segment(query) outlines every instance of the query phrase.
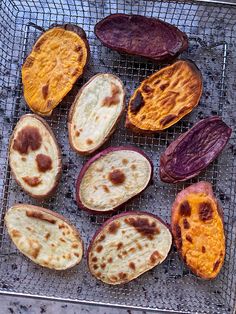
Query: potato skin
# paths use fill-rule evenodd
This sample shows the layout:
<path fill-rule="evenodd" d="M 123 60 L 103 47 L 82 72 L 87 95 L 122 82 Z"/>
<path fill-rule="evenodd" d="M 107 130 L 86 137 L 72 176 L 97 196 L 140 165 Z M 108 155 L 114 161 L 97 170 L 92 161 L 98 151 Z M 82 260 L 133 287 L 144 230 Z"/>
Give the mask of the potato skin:
<path fill-rule="evenodd" d="M 124 150 L 134 151 L 137 152 L 142 155 L 149 161 L 151 168 L 150 180 L 147 186 L 145 187 L 147 188 L 151 181 L 153 176 L 153 164 L 151 160 L 143 151 L 136 147 L 132 146 L 120 146 L 118 147 L 110 147 L 98 153 L 86 162 L 84 166 L 82 168 L 77 179 L 76 184 L 76 201 L 79 208 L 86 211 L 90 214 L 96 214 L 100 215 L 104 214 L 108 214 L 112 213 L 120 208 L 121 208 L 128 202 L 143 192 L 143 191 L 137 194 L 132 198 L 128 200 L 120 205 L 115 207 L 111 210 L 107 211 L 100 211 L 92 210 L 86 207 L 82 202 L 79 195 L 80 185 L 83 177 L 86 172 L 92 163 L 111 152 L 115 151 Z"/>
<path fill-rule="evenodd" d="M 39 36 L 34 44 L 30 53 L 27 57 L 22 67 L 22 77 L 24 93 L 24 96 L 27 104 L 32 111 L 41 116 L 51 116 L 51 115 L 53 111 L 60 103 L 77 82 L 83 75 L 85 71 L 90 58 L 90 49 L 89 44 L 87 40 L 86 34 L 82 28 L 80 26 L 72 24 L 56 24 L 56 23 L 51 25 L 48 29 Z M 86 47 L 87 55 L 86 61 L 82 71 L 79 76 L 78 74 L 76 78 L 76 79 L 71 87 L 63 94 L 61 99 L 48 111 L 43 111 L 35 109 L 32 105 L 33 104 L 26 100 L 29 97 L 27 93 L 27 89 L 25 88 L 25 84 L 28 84 L 26 78 L 25 72 L 27 71 L 26 66 L 27 61 L 28 59 L 36 48 L 39 41 L 45 34 L 48 30 L 49 31 L 54 29 L 62 29 L 68 31 L 70 31 L 78 35 L 81 39 Z M 43 95 L 42 98 L 43 100 Z"/>
<path fill-rule="evenodd" d="M 230 137 L 232 130 L 217 116 L 213 116 L 199 121 L 189 130 L 181 135 L 174 141 L 170 144 L 160 158 L 160 177 L 163 182 L 174 183 L 185 181 L 198 175 L 222 152 Z M 209 138 L 209 134 L 213 134 L 214 136 Z M 189 161 L 191 155 L 191 164 L 187 162 Z M 179 167 L 185 164 L 184 168 Z M 209 150 L 209 143 L 211 143 L 211 146 Z M 187 168 L 188 172 L 184 169 Z"/>
<path fill-rule="evenodd" d="M 91 154 L 98 149 L 104 145 L 105 143 L 115 131 L 117 126 L 121 119 L 123 113 L 125 109 L 125 100 L 126 94 L 125 89 L 122 82 L 121 81 L 117 76 L 113 76 L 115 75 L 109 73 L 110 76 L 114 77 L 120 81 L 123 87 L 124 96 L 123 99 L 123 108 L 116 122 L 111 130 L 104 139 L 102 143 L 100 145 L 93 149 L 86 151 L 80 151 L 74 147 L 74 145 L 72 143 L 72 139 L 70 130 L 73 116 L 77 101 L 82 93 L 85 87 L 89 85 L 95 78 L 103 74 L 104 73 L 99 73 L 95 75 L 87 82 L 87 83 L 83 85 L 76 96 L 74 101 L 70 109 L 68 116 L 68 124 L 69 142 L 71 147 L 75 152 L 80 154 L 81 155 L 89 155 Z"/>
<path fill-rule="evenodd" d="M 41 195 L 36 195 L 28 191 L 25 192 L 30 195 L 32 197 L 39 200 L 43 200 L 48 198 L 52 196 L 55 192 L 60 181 L 60 180 L 62 173 L 62 165 L 61 150 L 58 144 L 54 134 L 52 130 L 46 121 L 42 118 L 35 114 L 26 114 L 22 116 L 21 117 L 17 123 L 19 123 L 24 119 L 30 117 L 31 117 L 38 120 L 43 124 L 50 134 L 53 139 L 55 144 L 56 144 L 58 153 L 57 157 L 59 161 L 59 166 L 57 174 L 55 178 L 55 183 L 53 187 L 47 194 Z M 16 128 L 15 128 L 10 138 L 9 142 L 8 155 L 8 159 L 10 154 L 10 149 L 15 136 L 16 130 Z M 15 180 L 20 187 L 25 191 L 17 177 L 13 170 L 11 168 L 11 172 Z"/>
<path fill-rule="evenodd" d="M 172 243 L 173 239 L 171 231 L 170 226 L 159 217 L 151 213 L 142 211 L 127 211 L 129 212 L 124 212 L 116 215 L 110 218 L 103 223 L 97 230 L 91 240 L 87 250 L 87 264 L 91 274 L 93 274 L 92 273 L 89 261 L 89 255 L 92 249 L 94 242 L 98 236 L 103 230 L 105 227 L 114 221 L 118 220 L 120 218 L 125 217 L 130 215 L 139 217 L 144 215 L 153 218 L 158 221 L 166 227 L 169 231 L 171 235 L 171 243 L 169 252 L 170 252 L 172 248 Z M 139 275 L 138 276 L 126 282 L 129 282 L 136 279 Z M 115 284 L 121 284 L 122 282 L 118 283 Z M 168 253 L 166 257 L 167 259 L 167 257 L 169 253 Z M 162 263 L 164 261 L 163 259 Z"/>
<path fill-rule="evenodd" d="M 224 261 L 225 253 L 225 240 L 224 229 L 223 212 L 221 207 L 214 195 L 211 184 L 209 182 L 201 181 L 191 185 L 183 190 L 177 194 L 176 198 L 172 206 L 171 213 L 171 228 L 175 244 L 177 248 L 179 254 L 181 258 L 185 263 L 190 270 L 197 276 L 201 277 L 203 279 L 207 280 L 214 279 L 219 273 Z M 223 251 L 221 256 L 220 254 L 221 263 L 220 261 L 220 266 L 216 271 L 212 271 L 211 274 L 207 273 L 203 273 L 203 271 L 197 269 L 190 265 L 183 254 L 182 250 L 183 238 L 180 239 L 182 236 L 181 226 L 179 232 L 176 228 L 176 223 L 179 227 L 179 222 L 181 218 L 179 212 L 181 204 L 186 201 L 187 197 L 192 194 L 197 195 L 197 194 L 201 195 L 205 195 L 209 199 L 211 199 L 214 204 L 216 212 L 218 215 L 222 224 L 222 231 Z M 190 225 L 187 229 L 191 231 L 191 219 L 186 213 L 183 217 L 187 218 Z M 208 244 L 206 240 L 203 244 Z M 201 225 L 199 223 L 199 231 Z"/>
<path fill-rule="evenodd" d="M 112 14 L 99 21 L 95 26 L 95 34 L 103 44 L 109 48 L 117 51 L 121 53 L 144 57 L 153 61 L 160 62 L 164 60 L 169 60 L 174 58 L 188 47 L 188 39 L 186 34 L 180 31 L 177 27 L 155 18 L 138 15 L 118 14 Z M 150 42 L 147 42 L 147 34 L 151 35 Z"/>

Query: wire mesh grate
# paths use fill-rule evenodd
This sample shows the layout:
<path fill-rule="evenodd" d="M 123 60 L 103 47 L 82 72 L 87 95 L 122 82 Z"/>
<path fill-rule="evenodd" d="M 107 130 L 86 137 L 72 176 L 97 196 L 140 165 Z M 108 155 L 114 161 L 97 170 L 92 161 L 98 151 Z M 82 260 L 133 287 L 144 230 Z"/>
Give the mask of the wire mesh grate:
<path fill-rule="evenodd" d="M 235 89 L 235 75 L 232 71 L 236 64 L 236 6 L 212 4 L 189 1 L 170 1 L 94 0 L 90 1 L 48 0 L 34 1 L 2 0 L 0 12 L 0 40 L 1 44 L 0 83 L 0 122 L 2 126 L 0 133 L 0 186 L 1 200 L 0 213 L 1 217 L 0 232 L 0 289 L 2 293 L 7 292 L 18 294 L 35 295 L 73 301 L 151 309 L 193 313 L 233 313 L 236 295 L 236 246 L 236 215 L 235 208 L 236 172 L 236 160 L 235 131 L 221 156 L 203 173 L 197 178 L 177 185 L 168 185 L 160 181 L 158 172 L 160 155 L 170 142 L 200 119 L 212 115 L 221 115 L 226 123 L 233 127 L 236 119 L 234 107 Z M 177 192 L 191 183 L 201 180 L 212 182 L 216 195 L 223 205 L 227 240 L 227 250 L 225 264 L 218 278 L 211 282 L 203 281 L 193 276 L 179 259 L 177 253 L 174 249 L 164 263 L 134 281 L 119 287 L 106 286 L 92 278 L 87 269 L 85 257 L 79 267 L 63 272 L 58 272 L 41 268 L 31 263 L 19 253 L 11 243 L 4 227 L 3 219 L 6 209 L 16 202 L 36 204 L 55 210 L 62 214 L 78 227 L 87 247 L 95 229 L 110 216 L 90 216 L 77 208 L 74 198 L 76 176 L 86 159 L 78 156 L 69 148 L 66 125 L 68 110 L 79 88 L 97 72 L 110 72 L 119 76 L 125 84 L 128 99 L 133 91 L 144 78 L 159 69 L 159 65 L 132 57 L 121 55 L 102 46 L 94 34 L 93 29 L 96 22 L 107 15 L 116 12 L 139 14 L 160 18 L 177 26 L 188 34 L 190 41 L 190 48 L 182 56 L 191 59 L 196 63 L 202 72 L 204 80 L 204 92 L 199 105 L 193 112 L 165 132 L 153 135 L 136 135 L 124 129 L 123 119 L 117 130 L 105 146 L 128 144 L 135 145 L 145 150 L 153 161 L 155 170 L 153 183 L 145 192 L 125 206 L 124 210 L 140 209 L 154 213 L 169 222 L 169 210 Z M 21 66 L 36 39 L 40 35 L 40 31 L 35 25 L 47 29 L 52 23 L 69 23 L 77 24 L 83 27 L 87 35 L 91 50 L 91 59 L 84 77 L 73 89 L 47 120 L 51 126 L 62 149 L 63 163 L 63 175 L 56 194 L 47 201 L 37 202 L 25 194 L 16 184 L 10 174 L 7 156 L 7 149 L 9 137 L 20 116 L 29 112 L 22 95 Z"/>

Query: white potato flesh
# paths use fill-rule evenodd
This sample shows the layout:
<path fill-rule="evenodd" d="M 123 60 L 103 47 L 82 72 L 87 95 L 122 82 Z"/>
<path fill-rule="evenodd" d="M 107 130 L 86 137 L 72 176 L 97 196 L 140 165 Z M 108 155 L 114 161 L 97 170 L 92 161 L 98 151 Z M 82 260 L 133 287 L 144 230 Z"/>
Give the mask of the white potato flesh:
<path fill-rule="evenodd" d="M 110 222 L 105 225 L 97 235 L 90 246 L 88 258 L 89 266 L 91 273 L 96 277 L 106 283 L 111 284 L 118 284 L 127 282 L 137 277 L 157 265 L 163 262 L 167 256 L 170 250 L 172 242 L 172 237 L 168 228 L 160 221 L 154 217 L 145 213 L 139 214 L 126 213 L 121 214 L 119 218 L 113 217 Z"/>
<path fill-rule="evenodd" d="M 5 219 L 8 232 L 13 242 L 20 251 L 34 262 L 42 266 L 58 270 L 67 269 L 79 263 L 82 257 L 83 251 L 82 241 L 77 231 L 62 219 L 52 212 L 39 207 L 26 204 L 16 204 L 9 209 L 6 214 Z"/>
<path fill-rule="evenodd" d="M 100 211 L 108 211 L 122 204 L 139 193 L 146 188 L 150 180 L 152 169 L 151 165 L 148 159 L 140 153 L 134 150 L 127 150 L 122 150 L 112 151 L 93 162 L 89 167 L 82 178 L 79 189 L 79 196 L 81 201 L 84 206 L 91 210 Z"/>
<path fill-rule="evenodd" d="M 54 137 L 52 135 L 48 129 L 41 120 L 34 115 L 25 115 L 20 119 L 15 128 L 10 142 L 9 157 L 11 169 L 17 181 L 25 191 L 33 196 L 38 197 L 46 196 L 50 193 L 57 183 L 61 169 L 61 158 L 59 149 Z M 40 137 L 41 144 L 38 144 L 38 149 L 36 146 L 32 149 L 30 145 L 27 151 L 23 152 L 24 148 L 23 145 L 27 145 L 27 141 L 33 141 L 33 144 L 37 144 L 36 141 L 38 140 L 37 136 Z M 38 165 L 38 157 L 40 157 L 42 170 Z M 16 147 L 16 141 L 20 145 L 20 149 Z M 28 133 L 23 135 L 22 131 Z M 37 134 L 32 135 L 32 131 Z"/>
<path fill-rule="evenodd" d="M 71 111 L 69 122 L 69 135 L 72 148 L 81 153 L 89 153 L 100 147 L 109 136 L 113 130 L 124 108 L 124 88 L 122 83 L 116 76 L 109 74 L 101 74 L 93 77 L 81 90 L 75 101 Z"/>

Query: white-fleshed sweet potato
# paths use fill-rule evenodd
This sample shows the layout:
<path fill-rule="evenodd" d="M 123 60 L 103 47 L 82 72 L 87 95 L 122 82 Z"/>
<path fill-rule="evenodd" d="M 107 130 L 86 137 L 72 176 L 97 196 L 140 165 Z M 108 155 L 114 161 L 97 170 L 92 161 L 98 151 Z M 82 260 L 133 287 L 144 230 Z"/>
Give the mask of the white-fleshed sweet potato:
<path fill-rule="evenodd" d="M 77 180 L 76 189 L 76 197 L 78 206 L 82 209 L 90 211 L 92 213 L 105 213 L 113 211 L 135 196 L 142 192 L 148 185 L 152 176 L 152 164 L 148 157 L 140 150 L 138 148 L 130 146 L 122 146 L 120 147 L 111 147 L 97 154 L 88 161 L 81 170 Z"/>
<path fill-rule="evenodd" d="M 62 166 L 61 161 L 61 152 L 51 129 L 47 123 L 41 118 L 33 114 L 27 114 L 22 116 L 16 125 L 10 140 L 9 149 L 9 161 L 12 173 L 16 181 L 24 190 L 26 192 L 34 198 L 41 199 L 51 196 L 55 190 L 60 179 Z"/>
<path fill-rule="evenodd" d="M 124 102 L 125 96 L 124 87 L 119 78 L 111 74 L 98 74 L 91 78 L 80 90 L 71 108 L 69 115 L 68 123 L 69 141 L 72 148 L 80 154 L 90 154 L 99 148 L 110 136 L 114 131 L 124 109 Z"/>
<path fill-rule="evenodd" d="M 172 236 L 167 226 L 157 217 L 151 214 L 144 212 L 127 212 L 112 217 L 102 225 L 95 235 L 88 249 L 88 266 L 93 276 L 107 284 L 115 285 L 125 283 L 132 280 L 161 263 L 165 260 L 170 250 L 172 242 Z"/>
<path fill-rule="evenodd" d="M 21 252 L 35 263 L 48 268 L 58 270 L 64 270 L 72 267 L 79 263 L 80 263 L 83 253 L 83 242 L 77 229 L 73 226 L 62 216 L 50 210 L 43 208 L 26 204 L 14 204 L 7 212 L 5 216 L 5 221 L 9 235 L 16 246 Z"/>

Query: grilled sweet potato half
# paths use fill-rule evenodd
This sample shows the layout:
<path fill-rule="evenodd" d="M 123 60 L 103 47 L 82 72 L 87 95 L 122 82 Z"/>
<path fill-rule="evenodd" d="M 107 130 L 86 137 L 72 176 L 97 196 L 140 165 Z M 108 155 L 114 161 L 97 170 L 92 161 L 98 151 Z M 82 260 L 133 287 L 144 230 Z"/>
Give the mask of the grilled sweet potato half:
<path fill-rule="evenodd" d="M 22 79 L 24 90 L 24 95 L 26 102 L 32 111 L 43 116 L 50 116 L 53 110 L 61 101 L 71 89 L 78 78 L 82 76 L 89 58 L 89 46 L 87 41 L 85 32 L 78 26 L 70 24 L 63 25 L 58 25 L 44 32 L 38 39 L 34 45 L 22 68 Z"/>
<path fill-rule="evenodd" d="M 144 212 L 127 212 L 112 217 L 102 225 L 95 235 L 88 249 L 88 264 L 91 274 L 100 280 L 108 284 L 115 285 L 125 283 L 132 280 L 161 263 L 165 260 L 170 250 L 172 243 L 172 236 L 170 231 L 166 225 L 157 217 L 151 214 Z"/>
<path fill-rule="evenodd" d="M 95 34 L 104 45 L 119 52 L 143 57 L 156 61 L 160 61 L 174 58 L 180 53 L 188 48 L 188 40 L 186 34 L 182 32 L 176 27 L 161 20 L 149 17 L 138 15 L 116 14 L 112 14 L 97 23 L 95 27 Z"/>
<path fill-rule="evenodd" d="M 68 125 L 69 139 L 71 147 L 77 152 L 81 154 L 90 154 L 100 147 L 110 136 L 114 131 L 124 109 L 124 100 L 125 96 L 124 87 L 119 78 L 111 74 L 98 74 L 91 78 L 82 88 L 79 92 L 72 106 L 69 114 Z"/>
<path fill-rule="evenodd" d="M 21 252 L 35 263 L 48 268 L 58 270 L 64 270 L 74 266 L 80 262 L 83 254 L 83 243 L 79 233 L 64 217 L 50 210 L 43 208 L 26 204 L 14 204 L 7 212 L 5 216 L 5 221 L 9 235 L 16 246 Z"/>
<path fill-rule="evenodd" d="M 88 161 L 81 170 L 77 180 L 76 189 L 76 197 L 78 206 L 82 209 L 88 210 L 92 213 L 105 213 L 110 212 L 117 208 L 144 190 L 147 186 L 151 179 L 153 170 L 151 161 L 149 159 L 142 151 L 135 147 L 129 146 L 123 146 L 119 147 L 111 147 L 97 154 Z"/>
<path fill-rule="evenodd" d="M 140 86 L 136 89 L 129 102 L 127 117 L 126 122 L 126 126 L 136 132 L 156 132 L 164 130 L 173 125 L 190 112 L 197 106 L 201 96 L 203 87 L 201 74 L 197 67 L 190 61 L 180 60 L 156 72 L 142 82 Z"/>
<path fill-rule="evenodd" d="M 61 161 L 61 153 L 59 147 L 52 131 L 48 124 L 41 118 L 33 114 L 27 114 L 22 116 L 16 125 L 10 140 L 9 149 L 9 162 L 13 176 L 19 185 L 29 194 L 33 197 L 38 199 L 42 199 L 51 195 L 52 195 L 55 190 L 60 179 L 62 166 Z"/>
<path fill-rule="evenodd" d="M 232 130 L 222 121 L 220 117 L 213 116 L 202 120 L 197 123 L 188 131 L 183 134 L 168 146 L 165 152 L 161 155 L 160 162 L 160 177 L 162 181 L 169 183 L 175 183 L 195 177 L 209 165 L 222 151 L 229 140 Z"/>
<path fill-rule="evenodd" d="M 214 279 L 220 271 L 224 261 L 225 253 L 225 238 L 222 211 L 213 193 L 211 184 L 207 182 L 198 182 L 181 191 L 177 196 L 172 208 L 171 225 L 172 231 L 176 246 L 180 254 L 187 266 L 191 269 L 193 273 L 205 279 Z"/>

